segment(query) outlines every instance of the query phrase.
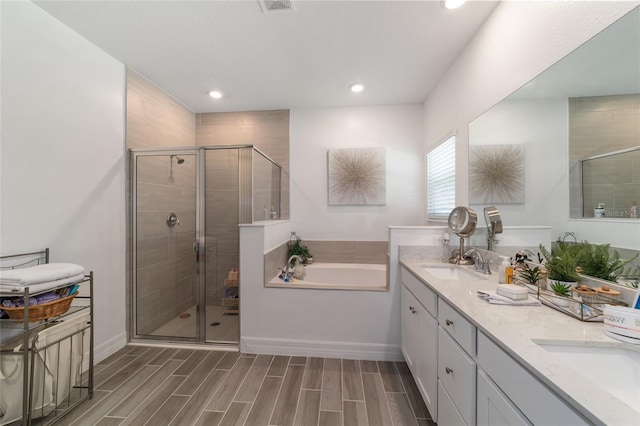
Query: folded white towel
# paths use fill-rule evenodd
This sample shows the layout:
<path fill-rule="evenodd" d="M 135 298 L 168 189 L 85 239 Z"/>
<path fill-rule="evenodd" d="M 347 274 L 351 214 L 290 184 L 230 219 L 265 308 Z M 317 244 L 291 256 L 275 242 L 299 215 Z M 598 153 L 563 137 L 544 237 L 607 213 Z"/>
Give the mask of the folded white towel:
<path fill-rule="evenodd" d="M 28 285 L 30 294 L 38 292 L 44 291 L 69 284 L 78 283 L 84 279 L 84 274 L 80 274 L 57 280 L 41 283 L 36 284 Z M 0 283 L 0 292 L 7 293 L 14 293 L 19 296 L 24 290 L 25 286 L 5 285 Z"/>
<path fill-rule="evenodd" d="M 42 283 L 59 280 L 84 273 L 84 268 L 79 265 L 68 263 L 49 263 L 26 268 L 0 271 L 0 284 L 10 286 L 17 286 L 22 287 L 29 285 Z"/>
<path fill-rule="evenodd" d="M 506 305 L 527 306 L 538 306 L 542 304 L 538 299 L 533 298 L 529 295 L 527 299 L 519 300 L 514 300 L 501 295 L 497 294 L 496 290 L 478 290 L 477 292 L 478 296 L 489 303 L 494 304 Z"/>

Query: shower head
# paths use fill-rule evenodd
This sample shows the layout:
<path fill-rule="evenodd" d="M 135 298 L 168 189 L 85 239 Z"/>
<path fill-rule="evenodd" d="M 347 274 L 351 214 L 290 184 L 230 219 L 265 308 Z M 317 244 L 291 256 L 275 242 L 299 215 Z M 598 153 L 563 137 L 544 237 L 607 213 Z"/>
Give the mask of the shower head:
<path fill-rule="evenodd" d="M 171 155 L 171 158 L 175 157 L 177 162 L 177 164 L 183 164 L 185 160 L 184 159 L 179 157 L 176 155 Z"/>

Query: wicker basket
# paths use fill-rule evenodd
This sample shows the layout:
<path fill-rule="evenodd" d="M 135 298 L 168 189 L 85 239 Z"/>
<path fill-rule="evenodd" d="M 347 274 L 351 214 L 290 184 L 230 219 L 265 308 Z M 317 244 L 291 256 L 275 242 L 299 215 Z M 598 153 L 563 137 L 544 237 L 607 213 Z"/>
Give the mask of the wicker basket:
<path fill-rule="evenodd" d="M 33 322 L 45 320 L 65 313 L 70 309 L 71 304 L 77 293 L 73 294 L 73 295 L 55 300 L 54 301 L 38 305 L 29 305 L 29 322 Z M 16 308 L 1 307 L 11 319 L 20 320 L 24 319 L 24 307 L 14 307 Z"/>

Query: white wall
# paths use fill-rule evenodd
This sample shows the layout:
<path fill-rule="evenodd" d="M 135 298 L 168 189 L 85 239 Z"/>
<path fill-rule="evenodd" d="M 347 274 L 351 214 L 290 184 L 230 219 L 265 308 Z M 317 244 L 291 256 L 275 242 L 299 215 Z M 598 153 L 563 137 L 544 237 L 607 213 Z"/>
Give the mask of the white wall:
<path fill-rule="evenodd" d="M 549 1 L 533 2 L 508 1 L 500 3 L 469 45 L 428 97 L 425 103 L 425 152 L 436 145 L 444 135 L 454 129 L 458 131 L 456 159 L 457 181 L 456 203 L 466 205 L 468 201 L 467 169 L 468 155 L 468 124 L 478 116 L 625 14 L 639 3 L 635 2 L 610 2 L 604 1 L 582 2 Z M 621 225 L 614 233 L 620 235 L 640 232 Z M 566 221 L 566 230 L 571 230 L 567 213 L 560 213 Z M 583 238 L 595 241 L 601 239 L 587 235 Z M 503 215 L 503 222 L 508 223 L 509 217 Z M 531 225 L 546 225 L 543 223 L 531 223 Z"/>
<path fill-rule="evenodd" d="M 290 121 L 291 217 L 293 228 L 303 240 L 387 240 L 387 226 L 392 225 L 416 225 L 422 222 L 423 178 L 423 111 L 421 105 L 401 105 L 349 108 L 291 109 Z M 363 148 L 368 147 L 385 147 L 387 172 L 386 206 L 327 206 L 327 150 L 335 148 Z"/>
<path fill-rule="evenodd" d="M 95 327 L 96 357 L 97 361 L 126 343 L 125 322 L 125 236 L 124 105 L 125 67 L 30 2 L 1 2 L 2 54 L 1 130 L 0 251 L 4 254 L 51 248 L 51 260 L 77 263 L 95 272 Z"/>

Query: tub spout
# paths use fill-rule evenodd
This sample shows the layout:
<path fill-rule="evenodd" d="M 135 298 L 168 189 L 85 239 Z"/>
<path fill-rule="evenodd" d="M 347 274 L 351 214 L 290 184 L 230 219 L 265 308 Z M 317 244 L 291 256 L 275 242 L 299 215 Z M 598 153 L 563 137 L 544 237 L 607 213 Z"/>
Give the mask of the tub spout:
<path fill-rule="evenodd" d="M 302 257 L 298 255 L 292 255 L 288 260 L 286 265 L 285 268 L 285 280 L 292 278 L 293 272 L 290 268 L 291 263 L 293 259 L 297 259 L 300 263 L 301 262 L 303 261 Z"/>

